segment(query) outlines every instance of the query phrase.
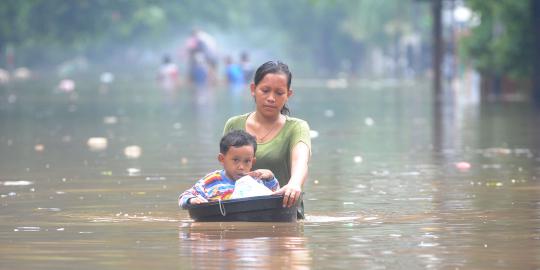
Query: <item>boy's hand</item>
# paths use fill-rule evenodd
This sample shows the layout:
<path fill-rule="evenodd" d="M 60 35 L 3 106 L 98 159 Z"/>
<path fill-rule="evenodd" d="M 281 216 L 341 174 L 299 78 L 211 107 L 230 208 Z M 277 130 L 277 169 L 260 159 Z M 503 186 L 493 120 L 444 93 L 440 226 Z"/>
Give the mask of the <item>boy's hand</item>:
<path fill-rule="evenodd" d="M 254 178 L 266 180 L 270 180 L 274 178 L 274 175 L 270 170 L 266 169 L 258 169 L 248 173 L 248 175 L 249 175 Z"/>
<path fill-rule="evenodd" d="M 193 205 L 197 205 L 205 202 L 207 202 L 199 198 L 194 197 L 196 198 L 193 198 L 189 199 L 188 203 Z"/>

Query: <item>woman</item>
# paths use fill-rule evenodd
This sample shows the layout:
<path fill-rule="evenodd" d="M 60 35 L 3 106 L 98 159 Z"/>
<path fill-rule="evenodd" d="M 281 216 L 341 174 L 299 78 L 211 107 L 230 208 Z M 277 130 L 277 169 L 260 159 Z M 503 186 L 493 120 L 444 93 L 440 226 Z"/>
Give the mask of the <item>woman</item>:
<path fill-rule="evenodd" d="M 311 151 L 310 128 L 304 120 L 287 116 L 289 112 L 286 103 L 293 93 L 291 86 L 292 75 L 287 65 L 281 62 L 269 61 L 260 66 L 255 72 L 254 79 L 250 86 L 251 94 L 254 98 L 256 105 L 256 111 L 230 118 L 225 124 L 224 133 L 237 129 L 244 130 L 256 137 L 258 146 L 256 156 L 257 161 L 253 167 L 254 170 L 259 168 L 268 169 L 272 171 L 282 186 L 275 194 L 284 194 L 283 207 L 290 207 L 298 201 L 302 191 L 302 187 L 307 177 L 308 171 L 308 163 Z M 299 208 L 299 216 L 303 218 L 303 203 Z"/>

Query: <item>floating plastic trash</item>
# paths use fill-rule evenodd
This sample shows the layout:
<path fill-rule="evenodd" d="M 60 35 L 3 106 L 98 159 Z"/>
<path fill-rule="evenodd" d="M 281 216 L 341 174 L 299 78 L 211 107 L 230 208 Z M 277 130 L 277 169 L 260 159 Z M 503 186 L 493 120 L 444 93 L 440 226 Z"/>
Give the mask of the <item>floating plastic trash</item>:
<path fill-rule="evenodd" d="M 235 182 L 235 187 L 233 192 L 231 195 L 230 199 L 236 199 L 249 197 L 260 196 L 271 195 L 272 191 L 263 184 L 252 177 L 248 175 L 242 177 Z"/>
<path fill-rule="evenodd" d="M 7 186 L 23 186 L 32 185 L 33 183 L 32 181 L 20 180 L 18 181 L 0 181 L 0 185 Z"/>
<path fill-rule="evenodd" d="M 30 78 L 31 76 L 31 72 L 28 68 L 24 67 L 16 68 L 13 74 L 13 77 L 16 79 L 21 80 L 25 80 Z"/>
<path fill-rule="evenodd" d="M 284 197 L 283 195 L 267 195 L 253 197 L 216 201 L 194 205 L 186 205 L 190 216 L 194 221 L 205 222 L 243 221 L 248 222 L 297 222 L 298 203 L 303 200 L 301 195 L 296 204 L 288 208 L 282 206 Z"/>
<path fill-rule="evenodd" d="M 112 83 L 114 80 L 114 75 L 112 73 L 108 72 L 105 72 L 100 75 L 100 79 L 101 83 L 108 84 Z"/>
<path fill-rule="evenodd" d="M 333 110 L 329 109 L 327 109 L 326 111 L 325 109 L 324 115 L 329 118 L 334 117 L 335 114 Z"/>
<path fill-rule="evenodd" d="M 34 150 L 37 152 L 43 152 L 45 148 L 43 144 L 37 144 L 34 146 Z"/>
<path fill-rule="evenodd" d="M 103 122 L 104 124 L 113 125 L 117 123 L 118 121 L 117 117 L 113 116 L 107 116 L 103 118 Z"/>
<path fill-rule="evenodd" d="M 467 162 L 459 162 L 455 163 L 456 168 L 461 171 L 467 171 L 471 168 L 471 164 Z"/>
<path fill-rule="evenodd" d="M 182 165 L 186 165 L 188 163 L 188 159 L 186 157 L 182 157 L 180 161 Z"/>
<path fill-rule="evenodd" d="M 87 144 L 90 150 L 93 151 L 99 151 L 104 150 L 107 148 L 107 144 L 108 144 L 107 138 L 101 137 L 93 137 L 88 139 Z"/>
<path fill-rule="evenodd" d="M 0 84 L 5 84 L 9 82 L 10 78 L 9 72 L 6 70 L 0 68 Z"/>
<path fill-rule="evenodd" d="M 59 89 L 64 92 L 68 93 L 74 91 L 75 89 L 75 83 L 73 80 L 67 79 L 63 79 L 65 80 L 61 80 L 58 86 L 58 90 Z"/>
<path fill-rule="evenodd" d="M 139 176 L 141 171 L 139 168 L 130 168 L 126 169 L 126 170 L 129 176 Z"/>
<path fill-rule="evenodd" d="M 140 157 L 142 152 L 141 147 L 140 147 L 136 145 L 132 145 L 125 148 L 124 151 L 125 156 L 129 159 L 136 159 Z"/>
<path fill-rule="evenodd" d="M 375 122 L 372 118 L 368 117 L 364 120 L 366 126 L 373 126 Z"/>

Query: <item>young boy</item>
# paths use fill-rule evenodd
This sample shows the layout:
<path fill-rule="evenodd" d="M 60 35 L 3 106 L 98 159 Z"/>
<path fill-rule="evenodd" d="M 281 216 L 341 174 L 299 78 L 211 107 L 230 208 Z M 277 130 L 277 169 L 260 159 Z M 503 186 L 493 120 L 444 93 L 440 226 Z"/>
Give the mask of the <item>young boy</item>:
<path fill-rule="evenodd" d="M 270 170 L 262 169 L 251 171 L 251 169 L 256 160 L 255 155 L 257 144 L 255 138 L 246 132 L 241 130 L 233 130 L 222 137 L 220 144 L 220 152 L 218 155 L 218 160 L 223 166 L 223 170 L 217 170 L 208 174 L 197 182 L 194 186 L 181 194 L 179 198 L 179 206 L 185 209 L 188 204 L 198 204 L 209 201 L 225 200 L 230 198 L 234 190 L 236 181 L 243 176 L 248 175 L 265 181 L 259 181 L 272 191 L 279 190 L 279 183 Z"/>

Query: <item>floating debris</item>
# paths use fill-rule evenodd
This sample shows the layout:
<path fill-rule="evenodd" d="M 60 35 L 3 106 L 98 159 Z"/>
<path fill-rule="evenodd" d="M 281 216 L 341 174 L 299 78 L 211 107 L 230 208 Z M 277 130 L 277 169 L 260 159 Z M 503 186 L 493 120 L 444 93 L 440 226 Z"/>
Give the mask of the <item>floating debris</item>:
<path fill-rule="evenodd" d="M 32 181 L 20 180 L 18 181 L 7 181 L 1 182 L 0 180 L 0 185 L 9 186 L 23 186 L 32 185 L 33 183 Z"/>
<path fill-rule="evenodd" d="M 507 148 L 501 148 L 498 147 L 494 148 L 489 148 L 482 151 L 482 154 L 486 157 L 492 157 L 504 155 L 508 155 L 512 153 L 512 150 Z"/>
<path fill-rule="evenodd" d="M 58 212 L 62 210 L 59 208 L 37 208 L 38 211 L 45 211 Z"/>
<path fill-rule="evenodd" d="M 38 144 L 34 146 L 34 150 L 37 152 L 43 152 L 45 148 L 43 144 Z"/>
<path fill-rule="evenodd" d="M 17 100 L 17 96 L 14 94 L 10 94 L 8 97 L 8 103 L 10 104 L 14 104 Z"/>
<path fill-rule="evenodd" d="M 343 89 L 348 87 L 348 82 L 346 78 L 337 78 L 335 79 L 328 79 L 326 82 L 326 86 L 331 89 Z"/>
<path fill-rule="evenodd" d="M 186 165 L 188 163 L 188 159 L 186 157 L 182 157 L 180 162 L 181 162 L 182 165 Z"/>
<path fill-rule="evenodd" d="M 141 171 L 140 169 L 136 168 L 129 168 L 126 170 L 129 176 L 139 176 Z"/>
<path fill-rule="evenodd" d="M 417 176 L 421 175 L 421 173 L 417 171 L 412 171 L 410 172 L 406 172 L 400 173 L 400 175 L 405 176 Z"/>
<path fill-rule="evenodd" d="M 319 180 L 314 180 L 314 182 L 313 180 L 314 184 L 319 184 Z"/>
<path fill-rule="evenodd" d="M 371 174 L 377 176 L 387 176 L 391 173 L 387 170 L 382 170 L 380 171 L 372 171 Z"/>
<path fill-rule="evenodd" d="M 28 68 L 24 67 L 22 67 L 15 69 L 15 71 L 13 73 L 13 77 L 16 79 L 21 80 L 25 80 L 30 78 L 31 76 L 31 72 Z"/>
<path fill-rule="evenodd" d="M 334 117 L 335 114 L 333 110 L 329 109 L 326 109 L 324 113 L 325 117 L 332 118 L 330 117 Z"/>
<path fill-rule="evenodd" d="M 485 185 L 489 187 L 502 187 L 503 185 L 503 183 L 502 182 L 498 182 L 494 181 L 492 182 L 486 182 Z"/>
<path fill-rule="evenodd" d="M 87 144 L 90 150 L 93 151 L 101 151 L 106 149 L 108 143 L 107 138 L 101 137 L 92 137 L 88 139 Z"/>
<path fill-rule="evenodd" d="M 108 84 L 112 83 L 114 80 L 114 75 L 112 73 L 108 72 L 105 72 L 100 75 L 100 79 L 101 83 Z"/>
<path fill-rule="evenodd" d="M 363 160 L 364 159 L 360 156 L 355 156 L 353 159 L 354 162 L 357 163 L 361 163 Z"/>
<path fill-rule="evenodd" d="M 501 169 L 502 166 L 499 164 L 485 164 L 481 166 L 483 167 L 481 168 L 486 169 Z"/>
<path fill-rule="evenodd" d="M 74 91 L 75 89 L 75 83 L 73 80 L 67 79 L 63 79 L 65 80 L 61 80 L 58 86 L 58 89 L 64 92 L 69 93 Z"/>
<path fill-rule="evenodd" d="M 439 245 L 438 243 L 426 243 L 422 241 L 419 245 L 421 247 L 435 247 Z"/>
<path fill-rule="evenodd" d="M 144 179 L 147 181 L 162 181 L 167 180 L 167 178 L 162 176 L 149 176 Z"/>
<path fill-rule="evenodd" d="M 103 118 L 103 122 L 104 124 L 113 125 L 117 123 L 118 122 L 117 117 L 113 116 L 107 116 Z"/>
<path fill-rule="evenodd" d="M 532 158 L 534 156 L 530 149 L 522 148 L 518 148 L 514 149 L 515 156 L 519 156 L 523 155 L 527 157 L 528 158 Z"/>
<path fill-rule="evenodd" d="M 61 140 L 62 142 L 67 143 L 68 143 L 72 141 L 72 137 L 70 135 L 66 135 L 62 137 Z"/>
<path fill-rule="evenodd" d="M 457 162 L 456 164 L 455 162 L 455 167 L 460 171 L 464 172 L 467 171 L 471 168 L 471 164 L 467 162 Z"/>
<path fill-rule="evenodd" d="M 369 126 L 373 126 L 375 122 L 371 117 L 366 117 L 364 121 L 365 125 Z"/>
<path fill-rule="evenodd" d="M 141 148 L 139 146 L 135 145 L 133 145 L 126 147 L 124 150 L 124 155 L 129 159 L 136 159 L 140 157 L 142 152 Z"/>
<path fill-rule="evenodd" d="M 315 130 L 310 130 L 310 137 L 313 139 L 318 137 L 319 136 L 319 132 Z"/>
<path fill-rule="evenodd" d="M 9 82 L 10 78 L 9 72 L 6 70 L 0 68 L 0 84 L 7 84 Z"/>
<path fill-rule="evenodd" d="M 177 130 L 182 128 L 182 124 L 180 123 L 175 123 L 173 126 L 173 128 Z"/>
<path fill-rule="evenodd" d="M 32 232 L 36 232 L 41 230 L 41 228 L 39 227 L 25 226 L 21 226 L 23 227 L 18 227 L 13 230 L 15 231 Z"/>

